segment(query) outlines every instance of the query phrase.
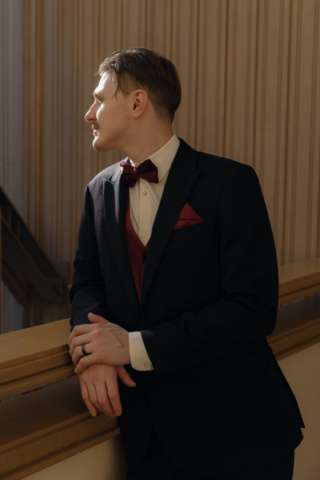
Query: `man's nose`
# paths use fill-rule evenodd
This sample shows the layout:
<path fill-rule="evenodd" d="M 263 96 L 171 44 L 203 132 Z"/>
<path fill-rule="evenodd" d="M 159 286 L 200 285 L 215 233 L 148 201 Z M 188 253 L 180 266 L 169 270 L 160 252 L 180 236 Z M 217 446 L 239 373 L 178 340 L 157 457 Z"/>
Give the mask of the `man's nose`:
<path fill-rule="evenodd" d="M 86 122 L 91 123 L 95 121 L 96 121 L 96 117 L 95 113 L 94 104 L 92 104 L 90 108 L 86 114 L 85 113 L 85 117 L 84 117 Z"/>

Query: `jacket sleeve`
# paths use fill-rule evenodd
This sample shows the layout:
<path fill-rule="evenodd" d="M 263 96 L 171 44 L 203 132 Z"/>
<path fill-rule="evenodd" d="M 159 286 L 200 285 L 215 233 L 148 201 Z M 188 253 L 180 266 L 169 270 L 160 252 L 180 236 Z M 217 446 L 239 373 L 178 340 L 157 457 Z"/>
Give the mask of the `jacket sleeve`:
<path fill-rule="evenodd" d="M 74 272 L 72 286 L 70 293 L 70 300 L 72 305 L 72 309 L 70 323 L 72 331 L 74 326 L 81 324 L 90 323 L 87 314 L 91 312 L 100 315 L 107 319 L 108 315 L 107 299 L 104 281 L 102 275 L 99 262 L 97 244 L 94 227 L 92 198 L 88 186 L 86 186 L 84 197 L 84 201 L 79 230 L 78 245 L 74 262 Z"/>
<path fill-rule="evenodd" d="M 221 194 L 219 209 L 219 229 L 220 259 L 221 297 L 196 311 L 187 311 L 178 317 L 142 331 L 142 337 L 156 374 L 163 374 L 212 361 L 216 358 L 246 350 L 248 345 L 262 340 L 273 331 L 276 322 L 278 302 L 278 270 L 276 252 L 272 231 L 265 203 L 258 178 L 252 167 L 242 164 L 233 168 L 227 178 Z"/>

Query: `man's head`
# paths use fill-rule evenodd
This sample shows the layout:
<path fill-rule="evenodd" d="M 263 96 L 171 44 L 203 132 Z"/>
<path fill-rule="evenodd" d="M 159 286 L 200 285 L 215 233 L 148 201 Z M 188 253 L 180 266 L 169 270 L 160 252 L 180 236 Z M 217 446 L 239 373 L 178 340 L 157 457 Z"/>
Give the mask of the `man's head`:
<path fill-rule="evenodd" d="M 98 86 L 94 93 L 95 102 L 85 116 L 86 121 L 90 122 L 94 131 L 94 137 L 93 145 L 96 150 L 123 149 L 123 144 L 132 134 L 139 122 L 139 127 L 147 124 L 154 119 L 160 125 L 171 125 L 176 111 L 181 101 L 181 88 L 178 74 L 174 65 L 161 54 L 142 48 L 134 48 L 129 50 L 115 52 L 105 59 L 97 73 L 101 78 Z"/>
<path fill-rule="evenodd" d="M 172 62 L 159 53 L 143 48 L 134 48 L 127 50 L 115 52 L 105 59 L 99 68 L 98 74 L 101 76 L 105 73 L 114 72 L 117 84 L 116 93 L 120 90 L 125 94 L 129 94 L 132 90 L 141 89 L 145 90 L 157 114 L 161 117 L 167 116 L 172 123 L 175 113 L 179 106 L 181 99 L 181 89 L 179 77 L 176 69 Z"/>

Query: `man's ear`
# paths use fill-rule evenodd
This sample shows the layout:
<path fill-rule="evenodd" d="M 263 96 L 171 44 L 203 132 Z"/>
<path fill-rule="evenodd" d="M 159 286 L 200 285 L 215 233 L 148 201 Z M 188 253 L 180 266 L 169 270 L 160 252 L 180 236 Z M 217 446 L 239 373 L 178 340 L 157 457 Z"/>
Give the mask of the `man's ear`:
<path fill-rule="evenodd" d="M 148 101 L 148 96 L 146 92 L 142 89 L 138 89 L 133 92 L 132 103 L 132 116 L 135 118 L 139 118 L 144 112 L 146 108 Z"/>

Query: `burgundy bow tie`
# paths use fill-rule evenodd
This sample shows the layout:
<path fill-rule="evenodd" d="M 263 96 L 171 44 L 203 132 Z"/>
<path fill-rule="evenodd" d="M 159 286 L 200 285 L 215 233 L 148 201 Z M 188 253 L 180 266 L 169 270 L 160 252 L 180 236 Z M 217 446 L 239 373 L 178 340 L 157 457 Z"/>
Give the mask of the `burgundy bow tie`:
<path fill-rule="evenodd" d="M 159 183 L 158 176 L 158 169 L 150 159 L 148 159 L 137 166 L 139 167 L 134 167 L 129 163 L 126 162 L 126 160 L 120 162 L 120 166 L 122 167 L 122 173 L 130 187 L 134 186 L 139 177 L 143 178 L 151 183 Z"/>

